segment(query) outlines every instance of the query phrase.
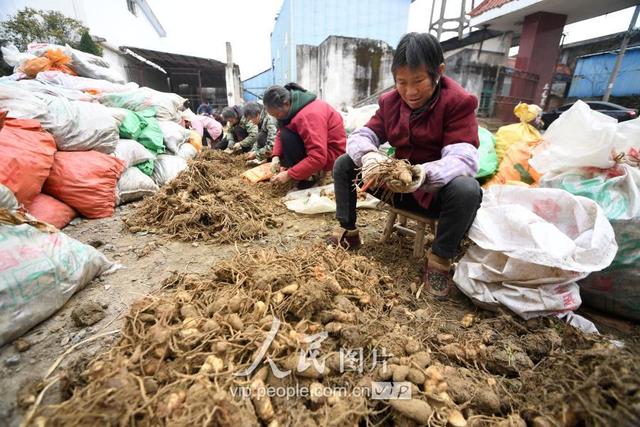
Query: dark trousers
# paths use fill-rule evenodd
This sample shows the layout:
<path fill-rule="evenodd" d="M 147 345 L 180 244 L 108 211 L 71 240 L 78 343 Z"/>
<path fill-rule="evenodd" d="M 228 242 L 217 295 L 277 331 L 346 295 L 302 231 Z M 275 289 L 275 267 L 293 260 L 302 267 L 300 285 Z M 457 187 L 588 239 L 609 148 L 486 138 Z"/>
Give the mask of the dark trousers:
<path fill-rule="evenodd" d="M 304 142 L 298 134 L 284 127 L 280 128 L 280 140 L 282 148 L 282 154 L 280 157 L 280 162 L 283 167 L 290 168 L 294 166 L 306 157 L 306 149 L 304 145 Z"/>
<path fill-rule="evenodd" d="M 394 207 L 414 212 L 425 217 L 438 219 L 437 231 L 432 248 L 433 253 L 444 258 L 453 258 L 457 256 L 460 243 L 470 227 L 482 200 L 482 189 L 474 178 L 461 176 L 454 179 L 443 187 L 439 189 L 428 208 L 422 207 L 411 194 L 404 194 L 394 193 L 391 203 Z M 334 165 L 333 173 L 336 203 L 336 217 L 342 227 L 349 230 L 355 229 L 357 216 L 356 209 L 357 196 L 354 183 L 360 172 L 347 153 L 337 159 Z M 380 197 L 382 191 L 378 189 L 368 190 L 374 196 Z"/>
<path fill-rule="evenodd" d="M 209 141 L 211 141 L 211 145 L 213 148 L 213 139 L 208 132 L 206 128 L 203 128 L 202 143 L 203 146 L 208 146 Z"/>
<path fill-rule="evenodd" d="M 246 130 L 236 125 L 232 130 L 234 137 L 235 141 L 241 141 L 246 138 L 248 134 Z M 229 142 L 226 137 L 222 137 L 222 139 L 214 144 L 213 147 L 214 149 L 223 150 L 227 149 L 229 146 Z M 248 152 L 253 147 L 243 147 L 243 152 Z M 206 129 L 204 132 L 206 133 Z"/>
<path fill-rule="evenodd" d="M 261 148 L 265 147 L 267 139 L 267 132 L 265 131 L 260 131 L 258 134 L 256 142 L 257 144 L 257 148 Z"/>
<path fill-rule="evenodd" d="M 223 137 L 220 141 L 216 142 L 213 146 L 214 149 L 223 150 L 225 150 L 228 146 L 228 139 L 225 137 Z"/>

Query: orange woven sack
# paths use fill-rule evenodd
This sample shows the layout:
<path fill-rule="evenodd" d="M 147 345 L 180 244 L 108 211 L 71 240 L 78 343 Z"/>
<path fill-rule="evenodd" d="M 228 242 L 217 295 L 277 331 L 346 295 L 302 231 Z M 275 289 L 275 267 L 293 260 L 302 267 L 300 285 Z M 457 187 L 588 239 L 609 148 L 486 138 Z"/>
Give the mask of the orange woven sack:
<path fill-rule="evenodd" d="M 50 70 L 57 70 L 72 75 L 77 75 L 77 73 L 72 69 L 70 65 L 71 61 L 71 57 L 63 53 L 63 51 L 59 49 L 51 49 L 46 52 L 45 56 L 51 61 Z"/>
<path fill-rule="evenodd" d="M 244 172 L 241 176 L 252 183 L 255 183 L 268 180 L 274 175 L 271 169 L 271 163 L 267 162 L 260 165 Z"/>
<path fill-rule="evenodd" d="M 499 166 L 498 171 L 491 180 L 484 185 L 485 188 L 498 184 L 524 185 L 533 187 L 537 186 L 542 176 L 528 163 L 531 158 L 533 148 L 540 144 L 541 140 L 530 142 L 518 142 L 510 146 L 507 150 Z"/>
<path fill-rule="evenodd" d="M 0 183 L 5 185 L 13 192 L 20 203 L 27 204 L 39 193 L 49 174 L 54 161 L 54 154 L 56 150 L 56 145 L 53 136 L 42 129 L 38 120 L 16 119 L 9 118 L 4 120 L 4 125 L 0 131 Z"/>
<path fill-rule="evenodd" d="M 46 71 L 50 69 L 51 65 L 51 61 L 46 57 L 39 57 L 27 60 L 20 65 L 20 71 L 24 72 L 29 78 L 35 78 L 38 73 L 42 71 Z"/>
<path fill-rule="evenodd" d="M 60 200 L 76 210 L 80 214 L 87 218 L 102 218 L 112 216 L 115 210 L 117 182 L 125 167 L 123 161 L 113 156 L 95 151 L 64 152 L 60 151 L 55 154 L 53 166 L 43 188 L 43 192 Z"/>
<path fill-rule="evenodd" d="M 76 211 L 66 204 L 48 195 L 40 193 L 35 197 L 31 203 L 24 205 L 27 211 L 38 220 L 52 225 L 59 229 L 61 229 L 70 223 L 77 215 Z"/>
<path fill-rule="evenodd" d="M 45 56 L 34 58 L 26 61 L 20 66 L 20 70 L 26 74 L 29 78 L 35 78 L 39 72 L 51 70 L 58 70 L 73 75 L 78 75 L 69 65 L 71 58 L 63 53 L 60 49 L 50 49 L 45 54 Z"/>
<path fill-rule="evenodd" d="M 191 130 L 190 133 L 190 137 L 188 142 L 196 148 L 199 153 L 202 149 L 202 136 L 195 131 Z"/>

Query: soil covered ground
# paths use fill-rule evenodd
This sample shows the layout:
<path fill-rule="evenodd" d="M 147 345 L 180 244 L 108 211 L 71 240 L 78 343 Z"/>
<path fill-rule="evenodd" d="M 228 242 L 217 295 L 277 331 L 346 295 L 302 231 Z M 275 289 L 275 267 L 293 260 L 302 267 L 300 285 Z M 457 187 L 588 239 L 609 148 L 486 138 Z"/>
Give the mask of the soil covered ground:
<path fill-rule="evenodd" d="M 395 235 L 388 243 L 380 244 L 386 212 L 373 210 L 359 210 L 359 223 L 366 244 L 354 253 L 327 247 L 323 239 L 336 226 L 332 214 L 305 216 L 288 212 L 278 199 L 286 189 L 274 189 L 268 184 L 252 186 L 234 177 L 243 169 L 240 160 L 209 152 L 194 161 L 189 169 L 153 197 L 117 209 L 115 217 L 99 220 L 84 220 L 63 230 L 66 234 L 97 247 L 124 268 L 95 280 L 75 295 L 60 311 L 12 344 L 0 349 L 0 425 L 73 425 L 369 425 L 632 426 L 640 424 L 640 384 L 637 329 L 627 326 L 622 331 L 601 327 L 602 335 L 586 335 L 551 317 L 524 321 L 509 313 L 480 310 L 461 294 L 446 301 L 437 301 L 420 288 L 422 260 L 412 259 L 411 241 Z M 376 386 L 385 383 L 394 386 L 393 392 L 410 391 L 411 399 L 392 399 Z M 287 395 L 269 395 L 270 391 L 287 390 Z"/>

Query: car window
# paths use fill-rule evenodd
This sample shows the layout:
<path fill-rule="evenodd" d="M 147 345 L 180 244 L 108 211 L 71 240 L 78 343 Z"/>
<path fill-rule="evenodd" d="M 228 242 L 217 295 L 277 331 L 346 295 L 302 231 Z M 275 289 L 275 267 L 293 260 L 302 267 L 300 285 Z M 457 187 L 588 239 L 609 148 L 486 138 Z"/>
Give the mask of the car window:
<path fill-rule="evenodd" d="M 597 102 L 588 102 L 590 103 L 586 103 L 590 106 L 591 109 L 598 110 L 617 110 L 619 109 L 611 105 Z"/>

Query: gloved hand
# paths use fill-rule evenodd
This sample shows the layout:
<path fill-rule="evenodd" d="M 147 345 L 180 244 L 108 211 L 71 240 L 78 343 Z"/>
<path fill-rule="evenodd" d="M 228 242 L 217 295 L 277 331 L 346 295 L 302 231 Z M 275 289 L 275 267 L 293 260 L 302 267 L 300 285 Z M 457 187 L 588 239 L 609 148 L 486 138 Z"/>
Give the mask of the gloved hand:
<path fill-rule="evenodd" d="M 274 156 L 272 159 L 271 164 L 271 172 L 275 174 L 277 174 L 280 170 L 280 160 L 278 156 Z"/>
<path fill-rule="evenodd" d="M 232 151 L 234 152 L 238 152 L 242 150 L 242 147 L 240 143 L 238 142 L 237 142 L 231 146 Z"/>
<path fill-rule="evenodd" d="M 395 193 L 412 193 L 419 189 L 425 182 L 426 178 L 426 174 L 424 170 L 423 166 L 418 164 L 411 167 L 412 176 L 412 180 L 409 184 L 405 184 L 399 180 L 392 180 L 386 183 L 386 187 L 391 191 Z"/>
<path fill-rule="evenodd" d="M 362 156 L 362 179 L 365 183 L 369 182 L 376 173 L 381 165 L 389 161 L 391 159 L 383 154 L 377 151 L 372 151 Z"/>

